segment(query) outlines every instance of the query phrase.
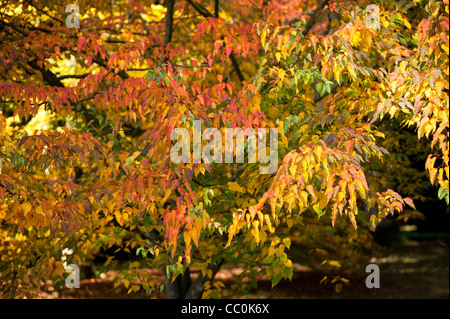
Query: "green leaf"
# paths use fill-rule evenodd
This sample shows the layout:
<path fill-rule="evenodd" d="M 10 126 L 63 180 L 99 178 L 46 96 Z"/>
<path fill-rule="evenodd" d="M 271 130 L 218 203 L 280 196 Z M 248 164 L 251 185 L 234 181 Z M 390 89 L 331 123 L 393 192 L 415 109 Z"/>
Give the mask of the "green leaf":
<path fill-rule="evenodd" d="M 313 208 L 314 210 L 317 214 L 319 218 L 323 215 L 324 215 L 325 211 L 322 211 L 320 208 L 320 206 L 318 202 L 317 204 L 313 205 Z"/>
<path fill-rule="evenodd" d="M 291 243 L 291 242 L 290 238 L 284 238 L 283 241 L 283 243 L 287 249 L 290 249 Z"/>
<path fill-rule="evenodd" d="M 287 120 L 283 122 L 283 126 L 284 132 L 287 132 L 289 128 L 291 123 L 290 124 L 290 119 Z"/>
<path fill-rule="evenodd" d="M 346 90 L 345 94 L 348 96 L 352 96 L 356 97 L 357 95 L 355 91 L 356 90 L 351 89 L 347 89 L 349 90 Z"/>
<path fill-rule="evenodd" d="M 441 186 L 439 189 L 438 194 L 439 199 L 445 198 L 444 197 L 448 191 L 446 190 L 447 189 Z"/>
<path fill-rule="evenodd" d="M 164 77 L 164 81 L 167 87 L 170 85 L 170 81 L 169 77 L 165 76 L 167 77 Z"/>
<path fill-rule="evenodd" d="M 203 210 L 199 210 L 198 213 L 202 221 L 204 221 L 204 219 L 205 219 Z M 209 203 L 212 203 L 209 201 L 208 199 Z"/>
<path fill-rule="evenodd" d="M 261 35 L 261 31 L 260 28 L 259 23 L 254 24 L 256 25 L 257 33 L 258 37 L 259 36 Z"/>
<path fill-rule="evenodd" d="M 286 278 L 291 279 L 293 275 L 293 268 L 291 267 L 285 267 L 284 265 L 283 269 L 283 273 Z"/>
<path fill-rule="evenodd" d="M 325 84 L 324 87 L 323 85 L 321 91 L 321 95 L 322 97 L 325 93 L 326 90 L 327 92 L 327 88 Z M 329 87 L 328 89 L 330 89 Z"/>
<path fill-rule="evenodd" d="M 268 265 L 270 264 L 274 261 L 275 257 L 274 255 L 270 255 L 270 256 L 265 257 L 261 263 L 262 264 Z"/>
<path fill-rule="evenodd" d="M 226 190 L 225 195 L 230 201 L 233 201 L 234 199 L 233 193 L 229 191 L 227 191 Z"/>
<path fill-rule="evenodd" d="M 321 92 L 323 91 L 323 87 L 321 83 L 317 83 L 315 86 L 315 88 L 317 92 Z M 322 93 L 321 95 L 323 95 Z"/>
<path fill-rule="evenodd" d="M 279 272 L 275 274 L 272 280 L 272 288 L 279 283 L 280 280 L 282 279 L 283 275 L 281 272 Z"/>

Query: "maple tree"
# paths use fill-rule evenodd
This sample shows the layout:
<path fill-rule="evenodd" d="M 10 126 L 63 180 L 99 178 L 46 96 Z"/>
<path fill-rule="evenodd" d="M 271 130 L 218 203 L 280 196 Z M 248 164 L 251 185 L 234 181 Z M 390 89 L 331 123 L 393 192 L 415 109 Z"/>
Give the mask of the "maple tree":
<path fill-rule="evenodd" d="M 119 251 L 143 257 L 130 263 L 115 283 L 126 287 L 129 292 L 163 290 L 164 286 L 147 268 L 165 269 L 169 297 L 219 297 L 224 284 L 212 279 L 223 264 L 238 263 L 245 269 L 238 279 L 251 278 L 239 288 L 251 288 L 256 277 L 265 273 L 274 285 L 293 276 L 291 245 L 302 246 L 309 259 L 331 266 L 355 262 L 361 249 L 371 245 L 370 232 L 387 215 L 399 214 L 406 220 L 416 214 L 412 200 L 381 184 L 371 185 L 365 177 L 376 159 L 389 163 L 389 151 L 380 145 L 393 131 L 383 129 L 383 123 L 397 122 L 414 130 L 417 138 L 428 141 L 426 168 L 431 183 L 439 186 L 437 197 L 449 203 L 448 134 L 448 75 L 448 1 L 375 1 L 378 23 L 371 23 L 370 1 L 265 1 L 171 0 L 161 1 L 77 1 L 80 12 L 80 28 L 67 28 L 74 20 L 59 1 L 26 0 L 0 2 L 1 73 L 0 94 L 0 293 L 11 297 L 34 296 L 47 279 L 64 285 L 63 249 L 70 248 L 74 253 L 65 257 L 69 263 L 85 265 L 106 248 L 115 250 L 104 263 L 105 268 L 116 265 L 115 254 Z M 260 174 L 259 163 L 174 163 L 170 161 L 171 133 L 175 128 L 185 128 L 191 133 L 196 119 L 206 128 L 277 128 L 279 165 L 276 174 Z M 333 278 L 337 291 L 348 282 L 344 277 Z M 190 282 L 190 269 L 200 271 L 196 281 Z M 376 209 L 376 214 L 363 214 L 369 208 Z"/>

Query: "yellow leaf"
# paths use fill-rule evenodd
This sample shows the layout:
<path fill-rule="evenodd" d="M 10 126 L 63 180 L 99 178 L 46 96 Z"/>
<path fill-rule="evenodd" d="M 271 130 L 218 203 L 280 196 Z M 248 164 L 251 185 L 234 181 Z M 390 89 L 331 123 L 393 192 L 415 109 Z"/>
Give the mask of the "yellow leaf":
<path fill-rule="evenodd" d="M 166 190 L 164 198 L 162 200 L 163 205 L 167 200 L 171 194 L 173 192 L 169 189 L 167 190 Z"/>
<path fill-rule="evenodd" d="M 236 192 L 240 192 L 242 193 L 246 190 L 240 186 L 239 185 L 237 182 L 228 182 L 228 186 L 230 190 Z"/>
<path fill-rule="evenodd" d="M 199 243 L 198 240 L 199 234 L 196 227 L 193 227 L 191 231 L 191 237 L 194 242 L 194 243 L 197 248 Z"/>
<path fill-rule="evenodd" d="M 294 222 L 295 221 L 291 218 L 287 218 L 289 219 L 286 219 L 286 223 L 289 229 L 293 226 Z"/>
<path fill-rule="evenodd" d="M 27 202 L 25 202 L 21 204 L 21 206 L 25 215 L 26 215 L 30 212 L 32 207 L 31 203 Z"/>
<path fill-rule="evenodd" d="M 361 192 L 363 197 L 364 195 L 365 197 L 365 188 L 361 180 L 358 179 L 355 181 L 356 185 Z"/>
<path fill-rule="evenodd" d="M 401 71 L 405 71 L 407 64 L 408 66 L 408 61 L 402 61 L 399 66 L 399 70 Z"/>
<path fill-rule="evenodd" d="M 223 287 L 224 289 L 225 285 L 220 281 L 216 281 L 218 282 L 213 283 L 213 286 L 217 287 L 215 288 Z"/>
<path fill-rule="evenodd" d="M 266 30 L 264 30 L 265 31 L 262 31 L 261 38 L 261 42 L 263 49 L 265 46 L 266 37 L 267 35 Z"/>
<path fill-rule="evenodd" d="M 274 233 L 275 232 L 275 228 L 272 225 L 270 220 L 269 215 L 266 214 L 265 216 L 264 214 L 264 218 L 269 229 L 270 233 Z"/>
<path fill-rule="evenodd" d="M 281 137 L 283 145 L 284 145 L 288 148 L 289 147 L 288 143 L 288 139 L 286 137 L 283 132 L 280 132 Z"/>
<path fill-rule="evenodd" d="M 191 237 L 190 233 L 186 231 L 183 235 L 184 235 L 184 240 L 187 247 L 189 246 L 191 241 Z"/>
<path fill-rule="evenodd" d="M 434 184 L 435 179 L 437 172 L 437 168 L 433 168 L 430 172 L 430 178 L 431 184 Z"/>
<path fill-rule="evenodd" d="M 259 111 L 260 109 L 260 95 L 258 94 L 254 94 L 251 100 L 251 105 L 252 103 L 253 110 Z"/>
<path fill-rule="evenodd" d="M 333 266 L 339 268 L 341 267 L 341 265 L 338 261 L 334 260 L 324 260 L 322 263 L 322 265 L 327 263 L 328 264 L 331 266 Z"/>
<path fill-rule="evenodd" d="M 315 148 L 313 152 L 316 156 L 317 160 L 319 161 L 323 158 L 321 157 L 323 152 L 321 147 L 319 146 Z"/>
<path fill-rule="evenodd" d="M 410 21 L 408 21 L 405 19 L 403 19 L 404 25 L 410 30 L 411 30 L 411 26 L 409 22 Z"/>
<path fill-rule="evenodd" d="M 275 55 L 277 62 L 280 62 L 281 54 L 280 52 L 276 52 Z M 284 78 L 284 75 L 283 76 Z"/>
<path fill-rule="evenodd" d="M 38 206 L 37 208 L 36 206 L 36 214 L 45 216 L 45 215 L 42 209 L 42 206 Z"/>
<path fill-rule="evenodd" d="M 116 220 L 119 224 L 119 225 L 123 227 L 123 220 L 122 215 L 120 211 L 116 211 L 115 214 Z"/>
<path fill-rule="evenodd" d="M 254 229 L 253 231 L 252 229 L 252 233 L 254 233 L 254 234 L 255 241 L 258 245 L 260 241 L 260 232 L 258 230 Z"/>
<path fill-rule="evenodd" d="M 285 76 L 285 72 L 284 70 L 280 68 L 278 71 L 278 76 L 280 79 L 280 81 L 284 81 L 283 80 Z M 279 61 L 279 58 L 276 59 Z"/>
<path fill-rule="evenodd" d="M 139 156 L 140 152 L 141 151 L 138 151 L 134 152 L 132 156 L 128 157 L 126 161 L 129 163 L 133 161 Z"/>
<path fill-rule="evenodd" d="M 258 245 L 260 241 L 260 232 L 258 228 L 259 222 L 260 221 L 254 221 L 253 224 L 254 228 L 251 230 L 251 234 L 253 235 L 255 240 Z"/>
<path fill-rule="evenodd" d="M 328 200 L 326 196 L 324 195 L 326 194 L 323 194 L 319 196 L 319 208 L 322 210 L 327 206 L 328 202 Z"/>
<path fill-rule="evenodd" d="M 283 239 L 283 243 L 289 250 L 290 248 L 291 242 L 290 238 L 285 238 Z"/>
<path fill-rule="evenodd" d="M 333 67 L 333 73 L 336 81 L 340 86 L 341 82 L 341 74 L 337 66 Z"/>
<path fill-rule="evenodd" d="M 289 168 L 289 171 L 292 176 L 295 176 L 297 170 L 297 166 L 295 162 L 292 162 Z"/>

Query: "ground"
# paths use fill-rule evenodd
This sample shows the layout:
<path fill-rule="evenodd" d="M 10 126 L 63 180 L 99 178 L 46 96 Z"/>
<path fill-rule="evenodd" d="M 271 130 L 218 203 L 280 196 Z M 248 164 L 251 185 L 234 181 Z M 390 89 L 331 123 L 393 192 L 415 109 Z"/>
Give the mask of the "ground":
<path fill-rule="evenodd" d="M 366 288 L 365 281 L 369 273 L 365 273 L 365 267 L 358 267 L 361 269 L 345 270 L 343 276 L 350 280 L 350 284 L 344 287 L 340 293 L 336 293 L 334 286 L 319 283 L 324 276 L 329 274 L 296 264 L 294 266 L 295 271 L 292 281 L 282 281 L 272 289 L 270 281 L 264 278 L 258 282 L 258 289 L 251 290 L 249 294 L 237 296 L 229 287 L 235 282 L 238 267 L 226 267 L 217 274 L 216 279 L 221 280 L 225 285 L 222 295 L 223 298 L 289 299 L 294 298 L 360 298 L 369 299 L 373 298 L 402 299 L 449 299 L 449 251 L 448 240 L 410 240 L 402 243 L 392 244 L 384 248 L 379 257 L 374 257 L 369 261 L 378 265 L 380 269 L 380 288 Z M 49 288 L 49 292 L 41 296 L 42 298 L 146 298 L 145 294 L 141 293 L 128 294 L 124 292 L 119 294 L 112 293 L 113 284 L 110 280 L 114 273 L 110 273 L 104 278 L 82 280 L 78 289 L 73 289 L 64 288 L 56 292 Z M 156 297 L 165 298 L 164 293 Z"/>

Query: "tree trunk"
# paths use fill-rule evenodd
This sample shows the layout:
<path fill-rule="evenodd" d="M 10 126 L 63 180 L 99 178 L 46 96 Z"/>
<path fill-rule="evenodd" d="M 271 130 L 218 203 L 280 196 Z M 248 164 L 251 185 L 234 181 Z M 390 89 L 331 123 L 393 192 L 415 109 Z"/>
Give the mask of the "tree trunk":
<path fill-rule="evenodd" d="M 223 259 L 220 263 L 214 264 L 211 268 L 213 273 L 211 278 L 204 276 L 200 273 L 197 279 L 191 284 L 191 280 L 189 268 L 188 267 L 183 275 L 179 275 L 172 283 L 172 279 L 166 277 L 166 287 L 167 299 L 201 299 L 203 292 L 205 283 L 209 280 L 213 280 L 214 276 L 219 270 L 223 262 Z M 165 277 L 167 275 L 164 268 Z"/>
<path fill-rule="evenodd" d="M 174 281 L 172 281 L 172 277 L 167 278 L 167 276 L 165 270 L 164 271 L 166 278 L 166 285 L 167 299 L 183 299 L 184 297 L 187 293 L 191 285 L 191 281 L 189 268 L 187 268 L 184 274 L 185 275 L 180 275 L 176 277 Z"/>
<path fill-rule="evenodd" d="M 221 266 L 223 263 L 223 258 L 219 263 L 215 264 L 211 267 L 212 271 L 212 278 L 206 277 L 205 277 L 200 273 L 198 277 L 195 281 L 190 287 L 185 296 L 185 299 L 201 299 L 203 292 L 204 288 L 204 284 L 209 280 L 213 280 L 216 274 L 219 270 Z"/>

